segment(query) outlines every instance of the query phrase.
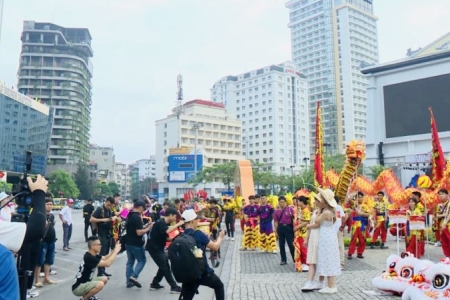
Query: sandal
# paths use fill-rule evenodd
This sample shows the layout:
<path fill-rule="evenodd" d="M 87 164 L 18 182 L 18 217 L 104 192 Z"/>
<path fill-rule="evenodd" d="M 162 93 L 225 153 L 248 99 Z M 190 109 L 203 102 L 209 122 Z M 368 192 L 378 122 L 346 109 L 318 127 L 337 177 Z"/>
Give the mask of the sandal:
<path fill-rule="evenodd" d="M 36 287 L 43 287 L 43 283 L 41 282 L 37 282 L 33 285 Z"/>
<path fill-rule="evenodd" d="M 57 284 L 57 282 L 53 280 L 49 279 L 50 280 L 44 281 L 44 284 Z"/>

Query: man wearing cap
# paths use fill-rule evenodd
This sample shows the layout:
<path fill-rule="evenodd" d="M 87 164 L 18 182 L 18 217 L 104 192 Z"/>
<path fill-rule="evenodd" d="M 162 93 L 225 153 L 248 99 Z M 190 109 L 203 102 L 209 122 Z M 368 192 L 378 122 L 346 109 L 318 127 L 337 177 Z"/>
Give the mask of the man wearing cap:
<path fill-rule="evenodd" d="M 8 203 L 10 196 L 4 192 L 0 192 L 0 209 L 1 207 L 0 214 L 0 219 L 4 221 L 10 222 L 11 220 L 12 211 L 11 208 Z"/>
<path fill-rule="evenodd" d="M 219 277 L 215 274 L 213 269 L 208 265 L 208 261 L 206 257 L 206 248 L 208 248 L 212 251 L 218 251 L 225 234 L 225 231 L 220 231 L 216 241 L 212 241 L 201 230 L 196 230 L 198 221 L 197 219 L 197 215 L 194 210 L 185 210 L 182 215 L 182 219 L 184 220 L 185 228 L 184 234 L 192 235 L 196 242 L 198 248 L 203 251 L 203 257 L 206 267 L 206 271 L 199 280 L 191 283 L 183 283 L 181 289 L 181 294 L 179 299 L 186 300 L 191 300 L 197 292 L 199 286 L 201 285 L 211 287 L 215 292 L 215 300 L 225 300 L 225 295 L 224 286 Z"/>
<path fill-rule="evenodd" d="M 151 225 L 143 226 L 142 215 L 145 209 L 145 203 L 143 200 L 139 200 L 134 203 L 134 207 L 129 213 L 127 217 L 125 242 L 127 255 L 126 272 L 126 283 L 127 287 L 138 286 L 136 287 L 141 288 L 141 284 L 136 280 L 146 264 L 143 235 L 150 231 Z M 137 261 L 136 267 L 135 265 L 135 261 Z"/>
<path fill-rule="evenodd" d="M 175 208 L 170 207 L 165 210 L 164 216 L 154 224 L 149 236 L 146 246 L 146 249 L 158 267 L 157 273 L 150 285 L 150 290 L 159 290 L 165 287 L 159 284 L 164 276 L 171 287 L 170 292 L 173 293 L 180 293 L 181 289 L 176 283 L 171 272 L 171 271 L 167 256 L 165 254 L 164 249 L 167 241 L 171 241 L 169 234 L 177 229 L 185 223 L 181 221 L 172 226 L 168 225 L 176 221 L 177 217 L 179 214 Z"/>
<path fill-rule="evenodd" d="M 72 222 L 73 224 L 72 215 L 72 209 L 74 204 L 74 200 L 69 198 L 66 202 L 66 206 L 60 211 L 59 216 L 63 224 L 63 250 L 65 251 L 69 251 L 70 247 L 70 241 L 72 233 Z"/>

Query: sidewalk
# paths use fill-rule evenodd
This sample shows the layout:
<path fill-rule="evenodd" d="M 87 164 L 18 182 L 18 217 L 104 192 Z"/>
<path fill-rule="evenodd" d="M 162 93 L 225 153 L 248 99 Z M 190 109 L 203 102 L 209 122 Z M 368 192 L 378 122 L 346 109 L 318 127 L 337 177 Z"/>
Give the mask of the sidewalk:
<path fill-rule="evenodd" d="M 323 295 L 317 292 L 304 293 L 300 290 L 307 278 L 307 273 L 295 273 L 293 262 L 289 260 L 290 255 L 288 249 L 286 251 L 288 255 L 288 264 L 283 266 L 279 266 L 280 254 L 263 253 L 259 251 L 239 251 L 242 236 L 240 230 L 236 225 L 238 230 L 234 244 L 230 244 L 224 261 L 227 262 L 224 267 L 220 276 L 224 282 L 226 289 L 226 300 L 233 300 L 237 299 L 244 300 L 319 299 L 400 299 L 399 297 L 385 296 L 369 296 L 363 292 L 374 290 L 371 283 L 372 279 L 384 270 L 387 258 L 390 254 L 397 253 L 397 247 L 396 238 L 390 235 L 386 244 L 390 249 L 366 249 L 363 260 L 355 257 L 351 260 L 346 260 L 345 270 L 337 277 L 336 282 L 338 293 L 330 295 Z M 435 247 L 431 244 L 426 247 L 425 258 L 437 262 L 443 255 L 441 247 Z M 400 240 L 400 253 L 405 249 L 404 240 Z"/>

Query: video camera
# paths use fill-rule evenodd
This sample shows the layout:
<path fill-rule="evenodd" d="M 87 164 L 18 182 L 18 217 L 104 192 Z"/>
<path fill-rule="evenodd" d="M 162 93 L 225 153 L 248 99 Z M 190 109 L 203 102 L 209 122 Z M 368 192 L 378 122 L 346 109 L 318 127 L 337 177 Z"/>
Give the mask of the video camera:
<path fill-rule="evenodd" d="M 32 161 L 31 152 L 26 150 L 26 156 L 24 166 L 24 172 L 23 177 L 20 182 L 14 185 L 12 193 L 18 206 L 16 210 L 18 214 L 27 216 L 30 212 L 30 209 L 32 205 L 32 193 L 29 187 L 27 179 L 28 174 L 31 170 Z"/>

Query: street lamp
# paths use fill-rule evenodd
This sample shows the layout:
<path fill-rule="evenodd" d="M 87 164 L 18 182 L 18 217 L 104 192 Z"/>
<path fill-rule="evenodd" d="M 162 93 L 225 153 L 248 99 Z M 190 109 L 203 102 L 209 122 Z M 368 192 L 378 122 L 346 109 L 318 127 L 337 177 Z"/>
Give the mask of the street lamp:
<path fill-rule="evenodd" d="M 310 159 L 311 158 L 305 157 L 302 159 L 305 164 L 305 170 L 308 171 L 308 162 Z"/>
<path fill-rule="evenodd" d="M 292 193 L 295 193 L 295 186 L 294 171 L 294 167 L 296 166 L 292 165 L 290 166 L 291 170 L 292 184 Z"/>

